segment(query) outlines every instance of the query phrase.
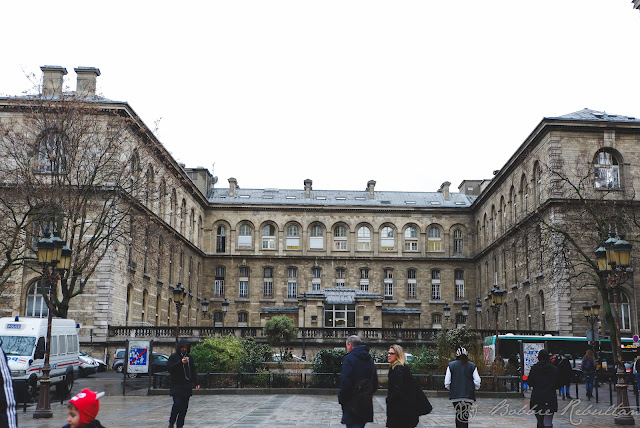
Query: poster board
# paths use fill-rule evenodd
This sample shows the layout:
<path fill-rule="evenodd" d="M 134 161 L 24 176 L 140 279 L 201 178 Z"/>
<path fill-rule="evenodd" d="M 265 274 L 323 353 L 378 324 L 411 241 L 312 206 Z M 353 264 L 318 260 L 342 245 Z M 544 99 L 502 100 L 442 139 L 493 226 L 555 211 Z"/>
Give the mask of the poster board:
<path fill-rule="evenodd" d="M 523 352 L 523 375 L 528 376 L 532 366 L 538 361 L 538 352 L 546 347 L 544 342 L 525 342 L 522 344 Z"/>
<path fill-rule="evenodd" d="M 127 342 L 127 349 L 126 372 L 131 374 L 134 373 L 139 374 L 143 373 L 145 374 L 149 373 L 151 346 L 151 341 L 132 340 Z"/>

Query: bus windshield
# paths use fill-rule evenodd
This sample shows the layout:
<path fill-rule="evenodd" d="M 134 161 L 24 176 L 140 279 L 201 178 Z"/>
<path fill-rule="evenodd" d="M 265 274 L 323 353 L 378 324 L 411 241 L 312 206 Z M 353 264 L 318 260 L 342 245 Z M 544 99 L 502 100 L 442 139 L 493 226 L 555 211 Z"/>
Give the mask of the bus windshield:
<path fill-rule="evenodd" d="M 19 356 L 32 356 L 35 344 L 35 337 L 25 336 L 0 336 L 0 346 L 8 357 L 10 355 Z"/>

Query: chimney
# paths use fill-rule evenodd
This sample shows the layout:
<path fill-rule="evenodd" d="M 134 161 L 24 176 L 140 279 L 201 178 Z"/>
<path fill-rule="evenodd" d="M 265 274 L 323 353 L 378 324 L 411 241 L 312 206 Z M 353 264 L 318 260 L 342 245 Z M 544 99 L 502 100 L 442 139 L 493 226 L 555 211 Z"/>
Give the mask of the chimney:
<path fill-rule="evenodd" d="M 229 196 L 231 197 L 235 197 L 235 190 L 239 188 L 236 179 L 232 177 L 228 179 L 229 185 Z"/>
<path fill-rule="evenodd" d="M 450 200 L 449 187 L 451 184 L 451 183 L 447 181 L 443 183 L 438 191 L 438 192 L 443 193 L 443 196 L 444 200 Z"/>
<path fill-rule="evenodd" d="M 63 79 L 67 72 L 66 68 L 59 66 L 48 66 L 47 65 L 40 67 L 43 73 L 42 95 L 46 98 L 59 98 L 62 96 L 63 86 Z"/>
<path fill-rule="evenodd" d="M 304 182 L 305 192 L 306 198 L 310 198 L 310 194 L 312 189 L 312 180 L 310 179 L 305 179 Z"/>
<path fill-rule="evenodd" d="M 86 98 L 91 98 L 95 97 L 96 91 L 96 78 L 101 74 L 99 68 L 89 67 L 78 67 L 74 69 L 77 75 L 77 81 L 76 94 L 81 97 Z"/>
<path fill-rule="evenodd" d="M 374 198 L 374 190 L 376 182 L 375 180 L 369 180 L 367 184 L 367 190 L 369 193 L 370 200 Z"/>

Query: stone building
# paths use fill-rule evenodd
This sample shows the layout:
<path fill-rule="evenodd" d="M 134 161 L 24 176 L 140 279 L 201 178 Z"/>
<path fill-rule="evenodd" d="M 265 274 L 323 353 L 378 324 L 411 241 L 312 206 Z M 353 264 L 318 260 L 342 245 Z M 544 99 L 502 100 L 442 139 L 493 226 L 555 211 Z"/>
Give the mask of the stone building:
<path fill-rule="evenodd" d="M 627 198 L 634 202 L 640 159 L 640 120 L 585 109 L 569 115 L 543 119 L 503 167 L 488 180 L 466 180 L 452 193 L 449 181 L 433 192 L 378 192 L 372 179 L 360 190 L 315 190 L 309 178 L 297 189 L 243 189 L 234 177 L 222 188 L 205 168 L 187 168 L 177 163 L 126 103 L 95 97 L 95 79 L 99 72 L 78 69 L 78 90 L 85 101 L 133 119 L 131 157 L 140 152 L 146 163 L 124 160 L 138 166 L 146 181 L 146 191 L 135 195 L 157 227 L 141 236 L 145 244 L 132 249 L 116 243 L 87 283 L 85 293 L 74 299 L 69 315 L 82 323 L 81 335 L 96 342 L 106 342 L 109 327 L 131 325 L 170 326 L 176 323 L 171 291 L 180 282 L 188 292 L 180 324 L 190 326 L 260 327 L 273 315 L 288 315 L 300 326 L 319 329 L 436 329 L 466 324 L 473 328 L 496 328 L 486 295 L 495 284 L 507 292 L 497 325 L 504 330 L 554 331 L 571 335 L 583 335 L 587 327 L 581 306 L 599 299 L 595 287 L 575 278 L 568 281 L 565 268 L 558 269 L 557 244 L 543 225 L 571 224 L 567 209 L 573 202 L 560 178 L 578 177 L 581 170 L 592 172 L 591 191 L 609 199 Z M 45 315 L 38 278 L 25 268 L 14 275 L 2 294 L 4 315 Z M 637 303 L 631 280 L 623 285 L 623 334 L 637 331 Z M 0 98 L 0 119 L 18 115 L 16 105 L 29 104 L 29 97 Z M 44 67 L 44 92 L 62 86 L 63 67 Z M 210 318 L 200 311 L 203 299 L 210 301 Z M 445 305 L 451 308 L 451 319 L 444 318 Z M 466 302 L 470 307 L 468 317 L 461 310 Z"/>

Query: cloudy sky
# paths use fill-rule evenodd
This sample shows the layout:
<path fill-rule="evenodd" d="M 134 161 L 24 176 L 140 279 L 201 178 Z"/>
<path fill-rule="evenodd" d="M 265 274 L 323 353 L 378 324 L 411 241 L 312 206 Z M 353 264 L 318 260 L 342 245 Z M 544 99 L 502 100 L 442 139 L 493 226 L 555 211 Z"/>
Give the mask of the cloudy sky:
<path fill-rule="evenodd" d="M 180 163 L 210 168 L 225 188 L 229 177 L 235 177 L 242 188 L 303 188 L 304 178 L 312 178 L 314 189 L 364 190 L 369 179 L 377 180 L 376 190 L 436 191 L 442 182 L 450 181 L 454 190 L 463 179 L 491 178 L 493 170 L 500 169 L 542 118 L 562 115 L 585 108 L 640 117 L 640 87 L 637 78 L 640 67 L 640 11 L 634 10 L 631 0 L 515 0 L 328 1 L 159 1 L 59 1 L 1 2 L 0 13 L 4 37 L 0 67 L 0 95 L 18 95 L 32 86 L 25 74 L 39 74 L 41 64 L 66 66 L 70 88 L 75 88 L 74 66 L 94 66 L 101 70 L 97 90 L 108 99 L 127 101 L 151 129 L 158 120 L 158 137 Z"/>

